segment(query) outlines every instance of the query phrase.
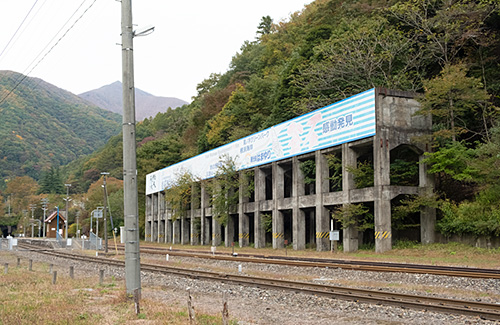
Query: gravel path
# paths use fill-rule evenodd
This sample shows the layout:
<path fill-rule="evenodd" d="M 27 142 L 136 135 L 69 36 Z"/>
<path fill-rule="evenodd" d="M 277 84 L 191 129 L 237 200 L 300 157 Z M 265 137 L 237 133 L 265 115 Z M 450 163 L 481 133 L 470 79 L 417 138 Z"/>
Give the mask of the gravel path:
<path fill-rule="evenodd" d="M 478 318 L 367 304 L 281 291 L 253 288 L 236 285 L 189 279 L 177 276 L 161 275 L 143 272 L 141 276 L 142 292 L 143 299 L 153 299 L 163 301 L 169 306 L 177 305 L 183 308 L 187 307 L 187 290 L 190 290 L 196 311 L 211 314 L 220 314 L 223 303 L 222 296 L 224 292 L 227 296 L 230 318 L 238 320 L 238 324 L 414 324 L 499 324 Z M 284 266 L 197 259 L 181 257 L 170 257 L 168 264 L 179 267 L 194 267 L 203 270 L 216 270 L 234 273 L 238 273 L 238 266 L 242 264 L 243 273 L 252 275 L 296 279 L 334 285 L 341 285 L 425 295 L 500 303 L 500 280 L 490 280 L 446 277 L 421 274 L 382 273 L 320 268 L 304 268 Z M 66 269 L 73 265 L 75 269 L 75 276 L 91 275 L 96 276 L 103 267 L 94 264 L 60 259 L 19 250 L 18 255 L 39 262 L 52 263 L 57 268 Z M 165 264 L 165 255 L 147 255 L 141 256 L 142 262 L 150 263 Z M 106 276 L 114 276 L 119 279 L 124 279 L 124 270 L 111 267 L 104 267 Z"/>

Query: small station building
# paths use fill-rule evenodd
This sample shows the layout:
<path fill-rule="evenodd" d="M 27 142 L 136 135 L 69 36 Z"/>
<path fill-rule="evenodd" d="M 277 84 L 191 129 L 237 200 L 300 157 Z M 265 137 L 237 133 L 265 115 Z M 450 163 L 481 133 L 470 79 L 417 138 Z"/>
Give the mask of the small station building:
<path fill-rule="evenodd" d="M 57 236 L 57 230 L 59 229 L 60 238 L 63 238 L 66 230 L 66 221 L 65 212 L 61 211 L 59 211 L 59 219 L 58 216 L 58 210 L 54 210 L 44 221 L 46 225 L 46 232 L 45 236 L 48 238 L 56 238 Z M 57 225 L 58 219 L 59 221 L 59 228 Z"/>
<path fill-rule="evenodd" d="M 272 243 L 272 248 L 283 248 L 286 240 L 296 251 L 315 246 L 318 251 L 330 250 L 329 232 L 333 229 L 339 230 L 344 252 L 356 251 L 361 243 L 374 242 L 376 253 L 392 249 L 392 240 L 399 230 L 393 229 L 391 213 L 395 203 L 403 196 L 433 192 L 433 177 L 426 172 L 427 166 L 421 162 L 430 145 L 425 139 L 431 132 L 431 116 L 415 115 L 420 107 L 413 93 L 375 88 L 288 121 L 147 175 L 146 184 L 146 241 L 198 245 L 220 245 L 222 241 L 228 246 L 237 241 L 240 247 L 252 245 L 258 249 Z M 165 189 L 181 174 L 186 171 L 201 179 L 211 179 L 225 154 L 232 157 L 241 173 L 248 172 L 253 176 L 254 192 L 246 198 L 239 190 L 239 200 L 225 226 L 221 226 L 214 217 L 207 190 L 203 181 L 193 186 L 190 208 L 186 217 L 174 220 L 165 199 Z M 355 223 L 344 227 L 331 217 L 333 210 L 344 205 L 363 203 L 374 215 L 374 229 L 360 232 Z M 402 186 L 391 183 L 391 163 L 396 159 L 404 159 L 418 164 L 418 176 L 412 184 Z M 423 243 L 435 242 L 435 208 L 423 207 L 419 216 L 420 232 L 412 235 Z M 373 167 L 373 185 L 357 189 L 352 168 L 367 160 Z M 342 185 L 333 190 L 330 181 L 332 172 L 327 161 L 331 154 L 341 159 Z M 300 166 L 307 161 L 314 167 L 313 182 L 305 183 L 305 176 Z M 272 218 L 272 232 L 264 226 L 264 218 Z"/>

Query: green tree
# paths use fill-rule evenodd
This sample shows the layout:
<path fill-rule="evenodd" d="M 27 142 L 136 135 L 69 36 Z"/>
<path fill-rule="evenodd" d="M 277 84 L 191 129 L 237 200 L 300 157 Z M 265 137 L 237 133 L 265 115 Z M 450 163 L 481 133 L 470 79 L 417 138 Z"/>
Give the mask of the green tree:
<path fill-rule="evenodd" d="M 426 52 L 432 59 L 436 60 L 442 68 L 452 65 L 463 53 L 464 49 L 481 44 L 485 44 L 484 40 L 488 37 L 485 21 L 499 9 L 498 1 L 478 1 L 458 0 L 454 1 L 438 0 L 412 0 L 410 1 L 399 1 L 389 9 L 389 13 L 399 21 L 402 30 L 406 30 L 409 37 L 417 37 L 421 45 L 420 50 Z"/>
<path fill-rule="evenodd" d="M 342 189 L 342 181 L 343 177 L 342 172 L 342 160 L 338 155 L 334 154 L 330 154 L 326 155 L 328 165 L 330 173 L 329 179 L 330 181 L 330 187 L 332 191 L 341 191 Z"/>
<path fill-rule="evenodd" d="M 238 202 L 239 194 L 239 176 L 234 159 L 228 156 L 221 157 L 219 166 L 214 177 L 214 180 L 211 184 L 212 188 L 211 189 L 213 196 L 212 202 L 214 218 L 222 225 L 226 225 L 231 211 Z"/>
<path fill-rule="evenodd" d="M 374 221 L 373 216 L 366 207 L 362 204 L 346 204 L 334 210 L 332 214 L 332 218 L 335 219 L 340 220 L 342 224 L 342 230 L 352 226 L 356 227 L 357 230 L 362 231 L 369 229 L 374 229 Z"/>
<path fill-rule="evenodd" d="M 467 76 L 467 71 L 464 64 L 446 65 L 440 75 L 428 81 L 424 82 L 425 93 L 421 99 L 422 107 L 420 111 L 421 114 L 430 114 L 435 118 L 434 123 L 440 125 L 442 128 L 434 133 L 435 138 L 451 139 L 453 142 L 457 141 L 457 135 L 467 132 L 480 133 L 480 130 L 474 130 L 469 127 L 469 121 L 473 118 L 481 117 L 481 104 L 487 101 L 490 97 L 482 86 L 480 79 Z"/>
<path fill-rule="evenodd" d="M 176 220 L 179 218 L 185 218 L 191 202 L 191 198 L 192 188 L 195 181 L 193 177 L 190 173 L 186 172 L 177 176 L 173 183 L 168 186 L 165 190 L 165 199 L 167 203 L 167 207 L 171 210 L 171 216 L 172 220 Z"/>
<path fill-rule="evenodd" d="M 263 16 L 259 25 L 258 24 L 257 34 L 261 35 L 259 36 L 270 34 L 273 30 L 273 20 L 269 15 L 267 16 Z"/>
<path fill-rule="evenodd" d="M 388 20 L 381 16 L 368 17 L 360 17 L 359 19 L 343 18 L 332 32 L 329 39 L 318 44 L 314 49 L 314 54 L 310 64 L 304 64 L 300 67 L 300 71 L 293 80 L 293 84 L 303 90 L 305 97 L 302 101 L 306 107 L 305 111 L 328 104 L 335 100 L 341 99 L 374 87 L 385 87 L 393 89 L 416 90 L 420 88 L 422 75 L 421 66 L 422 58 L 420 52 L 415 49 L 415 39 L 408 37 L 393 27 Z"/>
<path fill-rule="evenodd" d="M 38 190 L 38 185 L 36 181 L 32 178 L 28 176 L 24 176 L 20 177 L 17 177 L 9 181 L 5 190 L 3 193 L 10 196 L 11 208 L 11 214 L 21 214 L 22 210 L 28 209 L 29 204 L 38 203 L 35 196 Z"/>
<path fill-rule="evenodd" d="M 0 196 L 0 217 L 5 216 L 3 215 L 7 215 L 7 213 L 6 209 L 7 205 L 5 204 L 5 200 L 6 200 L 1 194 Z"/>
<path fill-rule="evenodd" d="M 89 212 L 95 209 L 99 206 L 104 206 L 104 196 L 103 181 L 102 177 L 90 186 L 85 196 L 85 209 Z M 108 198 L 112 197 L 117 199 L 113 193 L 123 193 L 123 181 L 112 177 L 107 177 L 106 181 L 106 185 L 108 196 Z M 123 211 L 123 208 L 119 206 L 123 206 L 123 195 L 120 203 L 118 199 L 113 201 L 111 207 L 112 211 Z"/>
<path fill-rule="evenodd" d="M 65 189 L 64 185 L 59 168 L 50 167 L 50 168 L 42 173 L 42 176 L 39 182 L 39 188 L 38 193 L 49 194 L 65 194 Z"/>

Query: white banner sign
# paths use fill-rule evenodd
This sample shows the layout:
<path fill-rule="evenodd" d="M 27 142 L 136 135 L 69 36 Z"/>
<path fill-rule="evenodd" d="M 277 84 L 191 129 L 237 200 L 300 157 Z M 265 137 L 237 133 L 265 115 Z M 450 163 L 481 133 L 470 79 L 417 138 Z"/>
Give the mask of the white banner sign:
<path fill-rule="evenodd" d="M 163 190 L 173 183 L 177 177 L 187 172 L 198 178 L 205 179 L 213 177 L 216 173 L 221 163 L 221 158 L 226 155 L 231 157 L 235 160 L 237 169 L 246 169 L 314 151 L 371 136 L 375 135 L 375 88 L 293 119 L 220 147 L 147 175 L 146 184 L 146 194 L 152 194 Z"/>

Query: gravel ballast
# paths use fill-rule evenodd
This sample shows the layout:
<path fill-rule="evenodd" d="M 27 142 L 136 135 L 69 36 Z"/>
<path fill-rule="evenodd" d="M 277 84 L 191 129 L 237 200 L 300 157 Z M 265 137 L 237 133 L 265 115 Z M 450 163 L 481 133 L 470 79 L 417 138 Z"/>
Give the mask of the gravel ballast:
<path fill-rule="evenodd" d="M 495 324 L 498 323 L 474 317 L 431 312 L 355 302 L 277 290 L 270 290 L 216 282 L 192 279 L 171 275 L 141 272 L 142 298 L 163 301 L 167 305 L 176 305 L 187 308 L 187 289 L 191 294 L 196 312 L 221 315 L 224 292 L 227 297 L 230 317 L 240 324 L 413 324 Z M 194 267 L 201 270 L 210 270 L 215 269 L 229 273 L 238 273 L 238 265 L 242 266 L 242 274 L 296 279 L 329 285 L 355 286 L 364 288 L 432 296 L 497 303 L 500 296 L 500 280 L 459 278 L 420 274 L 351 271 L 334 268 L 307 268 L 273 265 L 210 260 L 170 256 L 168 265 L 179 267 Z M 104 269 L 106 277 L 124 278 L 124 269 L 85 262 L 73 261 L 25 251 L 16 251 L 19 257 L 45 263 L 54 264 L 54 269 L 60 268 L 59 274 L 66 274 L 70 265 L 75 267 L 75 276 L 99 275 L 99 269 Z M 149 263 L 165 264 L 165 255 L 141 255 L 142 262 Z"/>

